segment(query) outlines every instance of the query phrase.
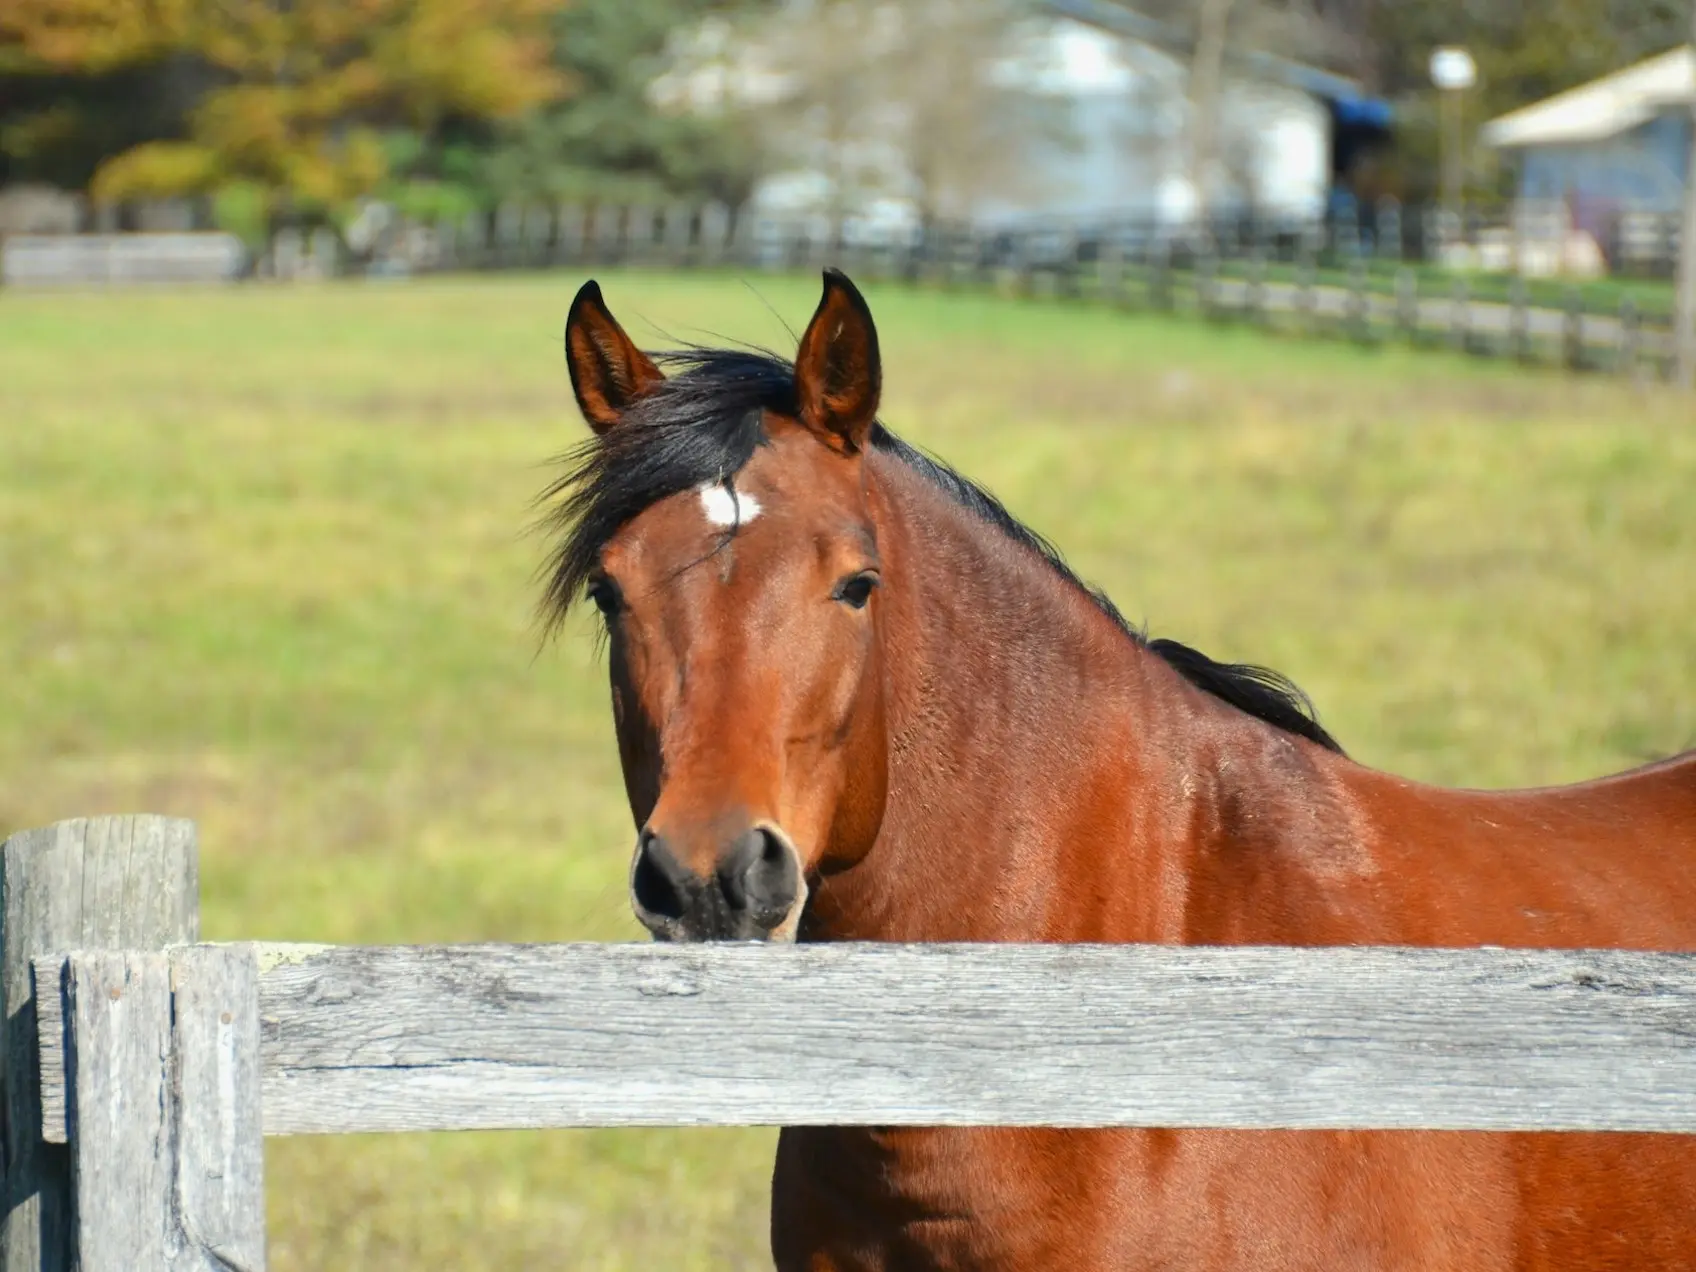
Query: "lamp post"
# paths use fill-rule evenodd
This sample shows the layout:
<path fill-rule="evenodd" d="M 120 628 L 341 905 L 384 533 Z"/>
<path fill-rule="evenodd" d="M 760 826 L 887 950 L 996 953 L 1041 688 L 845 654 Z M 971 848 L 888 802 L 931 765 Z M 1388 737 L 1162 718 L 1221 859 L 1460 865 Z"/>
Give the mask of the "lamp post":
<path fill-rule="evenodd" d="M 1449 226 L 1459 225 L 1464 164 L 1463 125 L 1463 94 L 1476 84 L 1476 62 L 1463 47 L 1445 46 L 1433 50 L 1429 68 L 1432 81 L 1439 91 L 1441 118 L 1441 166 L 1442 204 Z"/>

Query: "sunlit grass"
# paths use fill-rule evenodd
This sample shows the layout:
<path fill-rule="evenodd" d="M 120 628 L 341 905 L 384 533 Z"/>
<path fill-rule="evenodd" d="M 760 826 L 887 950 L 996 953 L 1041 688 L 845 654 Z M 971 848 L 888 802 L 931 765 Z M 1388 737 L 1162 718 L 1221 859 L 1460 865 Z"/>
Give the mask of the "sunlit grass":
<path fill-rule="evenodd" d="M 560 360 L 559 328 L 577 277 L 72 296 L 0 295 L 0 831 L 110 810 L 179 813 L 201 822 L 207 936 L 365 942 L 635 938 L 623 893 L 629 827 L 598 667 L 585 624 L 543 648 L 531 616 L 542 543 L 526 532 L 552 456 L 581 437 Z M 887 421 L 987 482 L 1139 620 L 1218 655 L 1264 661 L 1296 677 L 1358 759 L 1429 780 L 1490 786 L 1577 780 L 1696 744 L 1696 409 L 1674 395 L 1393 349 L 1369 352 L 1082 308 L 869 288 L 887 359 Z M 771 1133 L 689 1131 L 302 1139 L 270 1142 L 273 1266 L 283 1272 L 336 1268 L 720 1269 L 761 1265 Z M 734 337 L 788 349 L 818 294 L 813 281 L 628 275 L 603 278 L 610 302 L 640 339 Z"/>

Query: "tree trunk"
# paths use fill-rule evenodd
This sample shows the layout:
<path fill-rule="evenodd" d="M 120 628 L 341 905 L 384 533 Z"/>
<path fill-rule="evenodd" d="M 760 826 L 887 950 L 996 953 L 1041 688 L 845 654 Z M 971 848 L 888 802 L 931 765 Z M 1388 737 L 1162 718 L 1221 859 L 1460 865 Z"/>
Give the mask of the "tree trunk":
<path fill-rule="evenodd" d="M 1189 79 L 1190 112 L 1189 165 L 1190 183 L 1196 197 L 1198 216 L 1204 218 L 1210 204 L 1210 178 L 1217 138 L 1224 57 L 1229 20 L 1236 0 L 1202 0 L 1196 44 Z"/>

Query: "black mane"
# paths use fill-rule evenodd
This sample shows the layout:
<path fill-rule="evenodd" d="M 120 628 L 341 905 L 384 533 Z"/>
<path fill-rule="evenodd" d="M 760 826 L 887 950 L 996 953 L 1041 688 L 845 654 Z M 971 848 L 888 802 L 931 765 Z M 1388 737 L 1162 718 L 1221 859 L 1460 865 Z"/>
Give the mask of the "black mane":
<path fill-rule="evenodd" d="M 605 544 L 624 524 L 661 499 L 705 484 L 732 480 L 765 441 L 762 412 L 795 413 L 794 369 L 786 359 L 761 350 L 689 348 L 652 355 L 676 373 L 633 406 L 620 427 L 590 440 L 565 457 L 566 471 L 541 497 L 556 504 L 546 519 L 559 538 L 549 563 L 543 609 L 550 626 L 557 625 L 583 591 Z M 1343 748 L 1319 725 L 1311 700 L 1285 676 L 1258 666 L 1220 663 L 1174 640 L 1150 640 L 1126 619 L 1108 597 L 1077 578 L 1054 545 L 1019 521 L 987 490 L 878 425 L 872 432 L 872 446 L 901 460 L 954 500 L 1010 538 L 1042 556 L 1060 577 L 1081 591 L 1132 640 L 1159 656 L 1193 685 L 1252 716 L 1339 753 Z"/>

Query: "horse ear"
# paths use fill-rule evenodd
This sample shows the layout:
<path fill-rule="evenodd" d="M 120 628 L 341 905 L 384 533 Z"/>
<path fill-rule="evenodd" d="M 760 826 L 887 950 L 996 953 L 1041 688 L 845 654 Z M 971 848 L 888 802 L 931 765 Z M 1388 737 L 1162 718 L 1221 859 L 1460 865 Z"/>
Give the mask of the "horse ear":
<path fill-rule="evenodd" d="M 566 359 L 575 396 L 587 423 L 599 435 L 616 426 L 629 406 L 664 380 L 663 373 L 633 342 L 607 309 L 598 284 L 592 279 L 584 284 L 572 303 L 565 329 Z"/>
<path fill-rule="evenodd" d="M 868 305 L 848 277 L 835 269 L 826 269 L 821 301 L 801 340 L 796 360 L 796 383 L 800 422 L 827 441 L 854 452 L 864 446 L 874 423 L 881 393 L 881 367 L 878 338 Z"/>

